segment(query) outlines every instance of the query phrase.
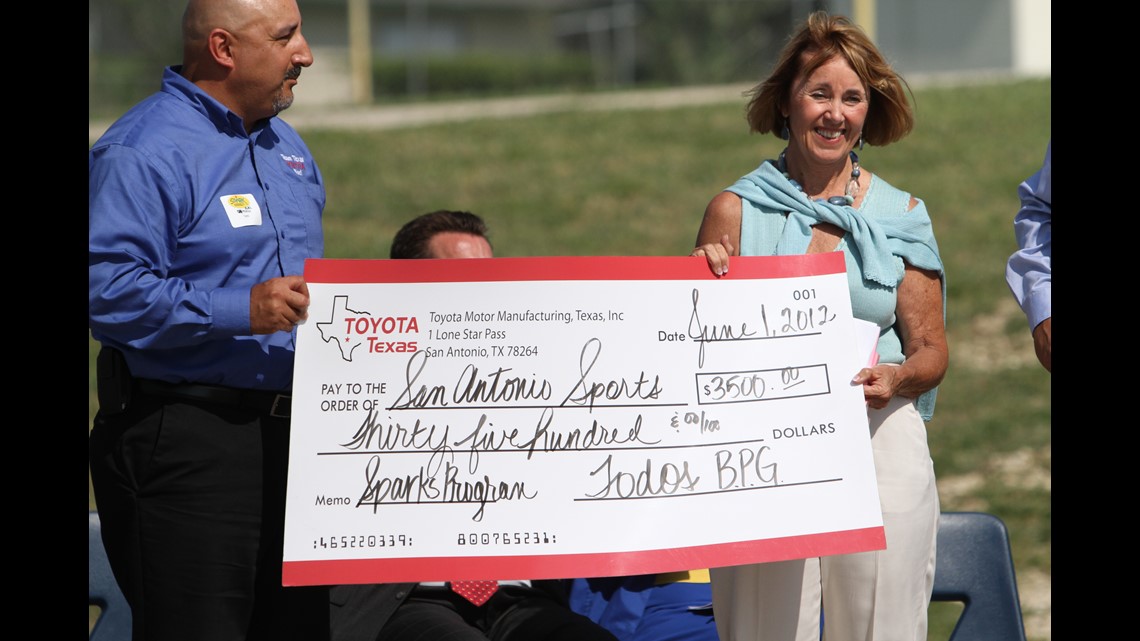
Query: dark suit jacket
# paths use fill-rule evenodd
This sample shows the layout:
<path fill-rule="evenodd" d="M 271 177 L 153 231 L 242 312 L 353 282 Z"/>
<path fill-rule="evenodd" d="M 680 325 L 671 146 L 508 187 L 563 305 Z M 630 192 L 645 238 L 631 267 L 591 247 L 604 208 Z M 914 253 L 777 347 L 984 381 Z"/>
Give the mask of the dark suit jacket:
<path fill-rule="evenodd" d="M 386 583 L 382 584 L 340 585 L 330 587 L 330 628 L 332 641 L 377 641 L 380 631 L 395 611 L 409 595 L 417 583 Z M 567 582 L 563 580 L 537 580 L 531 582 L 532 588 L 551 597 L 568 608 Z"/>
<path fill-rule="evenodd" d="M 385 583 L 381 584 L 340 585 L 330 587 L 330 629 L 333 641 L 376 641 L 383 626 L 408 596 L 417 583 Z"/>

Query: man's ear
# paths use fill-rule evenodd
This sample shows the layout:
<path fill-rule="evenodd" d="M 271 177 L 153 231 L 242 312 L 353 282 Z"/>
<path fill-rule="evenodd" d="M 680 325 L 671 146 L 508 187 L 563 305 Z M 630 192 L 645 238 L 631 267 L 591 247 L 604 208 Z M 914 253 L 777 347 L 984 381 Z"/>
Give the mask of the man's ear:
<path fill-rule="evenodd" d="M 208 35 L 208 47 L 211 55 L 218 65 L 231 69 L 235 66 L 233 47 L 236 41 L 232 33 L 220 28 L 216 28 Z"/>

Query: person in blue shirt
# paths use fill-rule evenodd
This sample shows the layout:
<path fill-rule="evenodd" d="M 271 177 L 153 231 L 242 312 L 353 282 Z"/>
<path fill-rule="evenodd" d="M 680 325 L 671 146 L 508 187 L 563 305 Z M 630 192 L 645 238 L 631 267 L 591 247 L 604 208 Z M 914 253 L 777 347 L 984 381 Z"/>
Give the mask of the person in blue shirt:
<path fill-rule="evenodd" d="M 1036 355 L 1043 367 L 1051 373 L 1051 141 L 1049 142 L 1042 167 L 1019 185 L 1018 190 L 1021 206 L 1014 218 L 1014 233 L 1019 248 L 1009 258 L 1006 270 L 1006 281 L 1012 293 L 1025 314 L 1032 334 Z"/>
<path fill-rule="evenodd" d="M 290 106 L 301 71 L 313 63 L 296 0 L 189 0 L 182 20 L 183 62 L 164 69 L 161 88 L 121 116 L 89 150 L 89 330 L 102 347 L 97 361 L 99 406 L 88 441 L 91 480 L 109 561 L 132 611 L 134 641 L 319 640 L 328 637 L 328 588 L 282 586 L 281 564 L 295 326 L 306 318 L 310 299 L 303 275 L 304 260 L 323 256 L 322 215 L 326 197 L 321 172 L 298 132 L 275 116 Z"/>

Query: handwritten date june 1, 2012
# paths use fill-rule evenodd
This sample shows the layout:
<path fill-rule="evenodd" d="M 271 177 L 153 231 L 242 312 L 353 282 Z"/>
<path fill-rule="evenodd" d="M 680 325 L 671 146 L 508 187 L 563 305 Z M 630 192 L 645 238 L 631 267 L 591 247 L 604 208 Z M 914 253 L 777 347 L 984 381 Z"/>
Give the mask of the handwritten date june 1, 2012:
<path fill-rule="evenodd" d="M 687 332 L 688 338 L 701 343 L 698 355 L 698 365 L 703 367 L 707 343 L 743 341 L 778 338 L 790 338 L 817 333 L 827 324 L 836 320 L 837 314 L 825 304 L 812 304 L 806 303 L 780 308 L 772 319 L 768 319 L 768 308 L 764 302 L 757 305 L 759 323 L 703 323 L 698 308 L 700 290 L 694 288 L 691 293 L 692 307 Z"/>

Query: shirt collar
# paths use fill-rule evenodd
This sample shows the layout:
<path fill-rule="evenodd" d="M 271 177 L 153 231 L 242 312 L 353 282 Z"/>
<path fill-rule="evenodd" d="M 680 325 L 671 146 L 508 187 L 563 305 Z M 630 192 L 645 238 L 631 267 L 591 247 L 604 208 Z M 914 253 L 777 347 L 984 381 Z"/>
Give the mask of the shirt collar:
<path fill-rule="evenodd" d="M 243 119 L 209 94 L 181 75 L 182 65 L 173 65 L 165 68 L 162 81 L 162 90 L 177 97 L 188 104 L 220 129 L 241 137 L 248 137 L 245 131 Z M 268 126 L 271 118 L 267 118 L 257 123 L 250 135 L 255 137 L 258 132 Z"/>

